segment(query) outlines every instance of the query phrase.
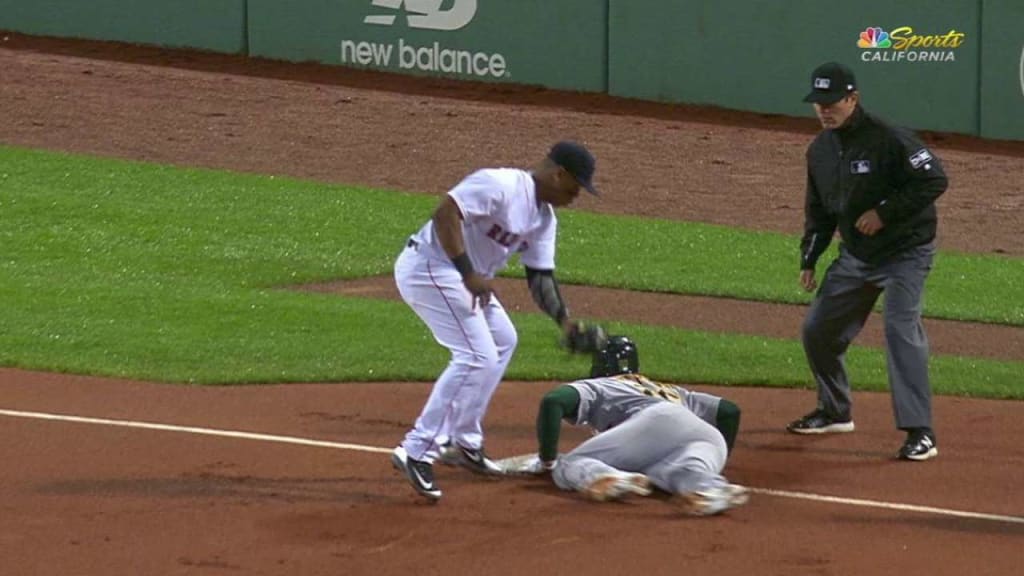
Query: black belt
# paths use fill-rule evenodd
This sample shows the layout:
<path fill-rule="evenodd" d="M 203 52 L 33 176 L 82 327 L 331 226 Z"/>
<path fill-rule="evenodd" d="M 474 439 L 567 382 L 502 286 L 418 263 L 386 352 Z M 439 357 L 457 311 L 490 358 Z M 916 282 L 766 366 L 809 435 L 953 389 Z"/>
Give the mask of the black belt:
<path fill-rule="evenodd" d="M 418 242 L 411 238 L 409 238 L 406 245 L 407 248 L 417 248 L 419 244 Z"/>

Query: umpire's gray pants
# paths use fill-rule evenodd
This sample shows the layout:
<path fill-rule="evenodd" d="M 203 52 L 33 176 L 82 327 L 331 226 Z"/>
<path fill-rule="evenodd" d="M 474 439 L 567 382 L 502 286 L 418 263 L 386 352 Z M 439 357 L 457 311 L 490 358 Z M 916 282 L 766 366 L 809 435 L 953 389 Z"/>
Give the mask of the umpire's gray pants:
<path fill-rule="evenodd" d="M 879 295 L 884 292 L 884 307 L 883 311 L 888 370 L 895 420 L 898 428 L 931 427 L 931 395 L 928 372 L 928 344 L 921 320 L 922 300 L 925 281 L 931 269 L 935 250 L 933 243 L 909 249 L 879 265 L 868 264 L 854 257 L 841 245 L 838 258 L 830 265 L 805 319 L 802 334 L 804 348 L 818 388 L 819 408 L 835 416 L 851 415 L 850 386 L 844 360 L 846 350 L 865 323 Z"/>

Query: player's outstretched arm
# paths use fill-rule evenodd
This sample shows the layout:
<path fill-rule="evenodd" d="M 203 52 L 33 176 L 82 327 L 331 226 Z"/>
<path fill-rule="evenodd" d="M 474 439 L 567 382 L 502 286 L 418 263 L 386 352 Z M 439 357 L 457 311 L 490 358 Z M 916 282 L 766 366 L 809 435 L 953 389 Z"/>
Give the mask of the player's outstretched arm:
<path fill-rule="evenodd" d="M 538 453 L 541 460 L 549 469 L 553 467 L 558 455 L 558 446 L 562 419 L 569 417 L 575 418 L 581 398 L 576 389 L 568 385 L 562 385 L 549 392 L 542 398 L 538 412 L 536 425 L 539 449 Z"/>
<path fill-rule="evenodd" d="M 717 411 L 715 425 L 722 434 L 725 439 L 729 452 L 731 453 L 738 431 L 740 422 L 741 412 L 740 408 L 732 402 L 725 399 L 721 399 Z"/>
<path fill-rule="evenodd" d="M 535 269 L 527 266 L 525 269 L 527 282 L 531 295 L 537 306 L 556 322 L 560 326 L 564 326 L 568 319 L 568 310 L 560 293 L 557 281 L 555 279 L 553 270 L 545 270 Z"/>

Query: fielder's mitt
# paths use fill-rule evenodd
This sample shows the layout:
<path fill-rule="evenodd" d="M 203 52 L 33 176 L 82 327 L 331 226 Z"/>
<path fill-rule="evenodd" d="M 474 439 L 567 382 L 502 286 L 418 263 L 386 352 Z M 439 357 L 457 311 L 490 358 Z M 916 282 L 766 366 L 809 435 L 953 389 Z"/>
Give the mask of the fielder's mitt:
<path fill-rule="evenodd" d="M 608 337 L 603 327 L 594 323 L 589 323 L 577 320 L 573 322 L 569 331 L 562 339 L 562 346 L 570 352 L 577 354 L 592 354 L 603 349 L 607 341 Z"/>

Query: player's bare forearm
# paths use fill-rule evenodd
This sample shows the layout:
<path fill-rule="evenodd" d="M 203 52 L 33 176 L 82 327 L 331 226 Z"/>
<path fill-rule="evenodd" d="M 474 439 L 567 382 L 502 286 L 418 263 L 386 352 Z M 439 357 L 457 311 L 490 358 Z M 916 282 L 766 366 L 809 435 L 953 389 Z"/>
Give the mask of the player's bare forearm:
<path fill-rule="evenodd" d="M 458 206 L 450 196 L 445 196 L 438 206 L 433 215 L 433 222 L 435 231 L 441 244 L 449 258 L 455 258 L 465 252 L 464 240 L 461 227 L 462 217 Z"/>

